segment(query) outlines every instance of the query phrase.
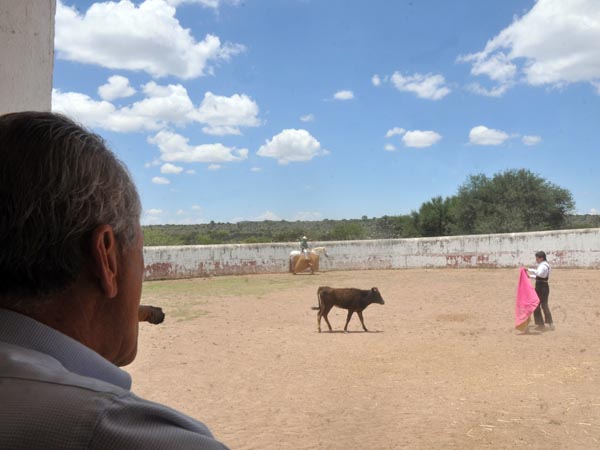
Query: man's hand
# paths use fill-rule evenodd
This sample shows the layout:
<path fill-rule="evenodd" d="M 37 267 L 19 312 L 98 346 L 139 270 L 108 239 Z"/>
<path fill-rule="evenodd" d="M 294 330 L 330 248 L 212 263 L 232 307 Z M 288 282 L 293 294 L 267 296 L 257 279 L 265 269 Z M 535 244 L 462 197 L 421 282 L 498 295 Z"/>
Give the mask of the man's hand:
<path fill-rule="evenodd" d="M 165 315 L 162 308 L 148 305 L 140 305 L 138 312 L 138 318 L 139 322 L 148 322 L 154 324 L 159 324 L 164 321 Z"/>

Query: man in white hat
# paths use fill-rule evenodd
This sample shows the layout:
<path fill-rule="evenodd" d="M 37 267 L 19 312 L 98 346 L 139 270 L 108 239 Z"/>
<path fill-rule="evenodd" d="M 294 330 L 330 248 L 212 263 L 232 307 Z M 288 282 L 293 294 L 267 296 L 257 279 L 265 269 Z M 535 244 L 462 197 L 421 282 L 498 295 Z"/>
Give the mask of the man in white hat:
<path fill-rule="evenodd" d="M 309 259 L 309 254 L 308 256 L 309 251 L 309 247 L 306 236 L 303 236 L 301 239 L 300 243 L 301 251 L 304 256 L 305 259 Z"/>

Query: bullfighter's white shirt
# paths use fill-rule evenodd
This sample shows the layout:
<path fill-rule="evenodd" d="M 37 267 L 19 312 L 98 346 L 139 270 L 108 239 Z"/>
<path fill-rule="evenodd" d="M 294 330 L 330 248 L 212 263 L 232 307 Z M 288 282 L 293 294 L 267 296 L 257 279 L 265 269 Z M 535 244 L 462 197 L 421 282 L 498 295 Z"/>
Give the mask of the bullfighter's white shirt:
<path fill-rule="evenodd" d="M 532 269 L 532 268 L 527 269 L 529 277 L 532 278 L 540 277 L 538 278 L 548 279 L 550 274 L 551 269 L 549 263 L 546 261 L 541 261 L 543 262 L 539 263 L 537 268 L 536 269 Z"/>
<path fill-rule="evenodd" d="M 159 449 L 196 449 L 219 450 L 227 448 L 215 439 L 205 425 L 168 407 L 142 399 L 130 392 L 131 378 L 127 373 L 75 340 L 26 316 L 4 309 L 0 310 L 0 448 L 13 450 L 128 449 L 150 450 Z"/>

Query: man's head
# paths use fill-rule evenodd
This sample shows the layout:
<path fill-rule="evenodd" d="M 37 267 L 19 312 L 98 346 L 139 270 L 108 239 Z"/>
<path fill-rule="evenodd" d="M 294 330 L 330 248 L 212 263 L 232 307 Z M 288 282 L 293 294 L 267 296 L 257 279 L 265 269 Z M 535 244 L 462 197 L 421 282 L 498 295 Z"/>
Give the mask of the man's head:
<path fill-rule="evenodd" d="M 123 326 L 121 339 L 130 341 L 134 333 L 128 315 L 141 291 L 141 272 L 143 268 L 141 231 L 139 225 L 141 206 L 137 191 L 125 167 L 106 146 L 102 138 L 89 132 L 65 117 L 56 114 L 39 112 L 23 112 L 0 116 L 0 242 L 0 307 L 10 308 L 39 319 L 34 312 L 47 303 L 56 306 L 59 298 L 61 311 L 81 311 L 81 320 L 89 320 L 92 313 L 111 314 L 115 321 L 113 328 Z M 121 363 L 129 357 L 107 354 L 101 344 L 84 343 L 114 362 Z M 90 330 L 90 339 L 101 340 L 102 330 Z M 130 343 L 120 342 L 116 347 L 128 347 Z M 85 297 L 64 299 L 75 294 Z M 104 334 L 108 333 L 111 324 L 106 324 Z M 134 335 L 137 341 L 137 324 Z M 77 316 L 68 319 L 78 320 Z"/>
<path fill-rule="evenodd" d="M 543 251 L 539 251 L 535 253 L 536 261 L 541 262 L 541 261 L 545 261 L 547 260 L 546 253 Z"/>

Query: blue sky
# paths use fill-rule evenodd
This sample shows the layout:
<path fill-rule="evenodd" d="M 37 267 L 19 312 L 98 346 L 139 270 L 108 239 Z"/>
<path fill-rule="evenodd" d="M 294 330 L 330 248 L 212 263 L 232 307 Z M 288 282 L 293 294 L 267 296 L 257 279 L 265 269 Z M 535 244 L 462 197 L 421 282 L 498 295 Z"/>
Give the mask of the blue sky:
<path fill-rule="evenodd" d="M 133 174 L 142 198 L 145 224 L 219 222 L 247 220 L 321 220 L 407 214 L 432 197 L 453 195 L 470 174 L 493 174 L 510 168 L 526 168 L 573 192 L 578 213 L 600 214 L 598 171 L 600 164 L 600 5 L 597 0 L 511 0 L 492 2 L 429 0 L 398 1 L 290 0 L 160 0 L 105 2 L 58 0 L 56 23 L 53 110 L 66 113 L 103 136 Z"/>

